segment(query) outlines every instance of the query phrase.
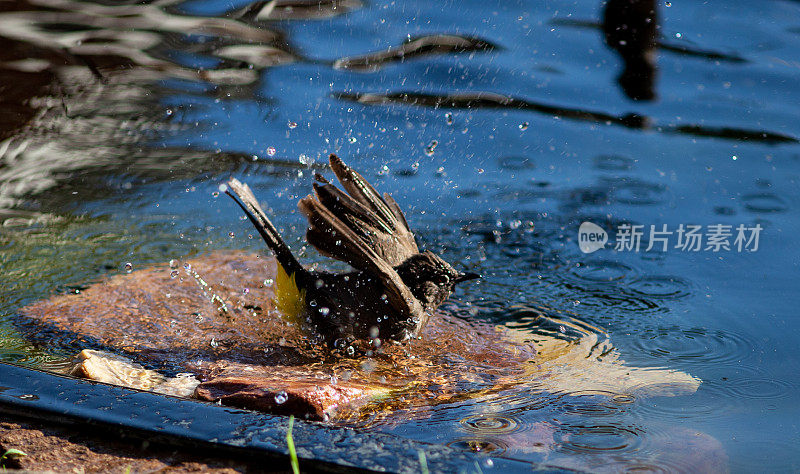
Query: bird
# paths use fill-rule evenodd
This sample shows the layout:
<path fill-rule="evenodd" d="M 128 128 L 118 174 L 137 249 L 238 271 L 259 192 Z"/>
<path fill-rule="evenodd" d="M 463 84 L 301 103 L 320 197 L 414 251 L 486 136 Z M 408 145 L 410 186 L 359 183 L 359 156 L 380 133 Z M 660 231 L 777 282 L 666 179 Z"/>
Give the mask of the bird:
<path fill-rule="evenodd" d="M 360 341 L 378 345 L 384 340 L 401 342 L 418 336 L 435 309 L 453 293 L 457 284 L 481 277 L 476 273 L 459 271 L 432 251 L 420 251 L 415 238 L 400 207 L 387 192 L 381 196 L 363 176 L 349 167 L 335 153 L 329 156 L 330 167 L 344 190 L 337 187 L 316 172 L 313 193 L 299 200 L 298 206 L 309 222 L 305 239 L 323 255 L 349 264 L 354 271 L 336 273 L 306 268 L 299 262 L 262 209 L 250 188 L 233 177 L 228 181 L 225 191 L 244 212 L 275 256 L 278 266 L 275 280 L 276 308 L 290 320 L 308 327 L 334 348 L 348 348 L 351 352 L 354 342 Z"/>

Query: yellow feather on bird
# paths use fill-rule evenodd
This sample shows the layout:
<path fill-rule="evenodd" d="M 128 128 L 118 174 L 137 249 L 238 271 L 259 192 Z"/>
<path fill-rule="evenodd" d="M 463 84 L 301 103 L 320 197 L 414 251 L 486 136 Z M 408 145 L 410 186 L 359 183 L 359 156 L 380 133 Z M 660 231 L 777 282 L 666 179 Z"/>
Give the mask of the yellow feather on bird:
<path fill-rule="evenodd" d="M 302 316 L 306 306 L 306 290 L 298 288 L 294 274 L 288 275 L 282 265 L 277 264 L 277 272 L 275 286 L 275 298 L 276 308 L 290 321 L 297 324 L 302 323 Z"/>

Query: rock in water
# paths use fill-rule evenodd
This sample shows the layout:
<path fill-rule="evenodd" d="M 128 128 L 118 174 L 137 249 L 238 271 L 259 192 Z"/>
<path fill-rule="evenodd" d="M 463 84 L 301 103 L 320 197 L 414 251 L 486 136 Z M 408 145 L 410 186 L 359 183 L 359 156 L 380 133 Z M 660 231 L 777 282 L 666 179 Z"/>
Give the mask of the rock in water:
<path fill-rule="evenodd" d="M 106 383 L 125 386 L 141 390 L 145 390 L 175 396 L 188 397 L 192 396 L 200 382 L 191 374 L 185 373 L 171 378 L 153 370 L 149 370 L 121 356 L 106 352 L 85 349 L 79 353 L 68 375 L 90 379 Z"/>
<path fill-rule="evenodd" d="M 534 391 L 600 391 L 607 393 L 675 395 L 694 391 L 701 381 L 682 372 L 664 369 L 644 369 L 626 366 L 615 349 L 592 333 L 573 341 L 539 336 L 532 338 L 529 331 L 474 321 L 467 321 L 442 313 L 434 315 L 418 341 L 376 344 L 369 356 L 353 358 L 331 354 L 324 345 L 292 323 L 284 320 L 272 304 L 276 262 L 243 252 L 217 252 L 177 264 L 160 266 L 111 277 L 76 294 L 57 295 L 22 309 L 28 336 L 44 342 L 68 341 L 67 346 L 105 350 L 83 351 L 72 373 L 83 377 L 149 390 L 221 402 L 228 405 L 324 420 L 355 421 L 367 416 L 414 416 L 434 404 L 495 393 L 511 387 L 525 386 Z M 602 358 L 591 356 L 597 347 L 603 347 Z M 184 373 L 178 377 L 167 377 L 166 373 Z"/>

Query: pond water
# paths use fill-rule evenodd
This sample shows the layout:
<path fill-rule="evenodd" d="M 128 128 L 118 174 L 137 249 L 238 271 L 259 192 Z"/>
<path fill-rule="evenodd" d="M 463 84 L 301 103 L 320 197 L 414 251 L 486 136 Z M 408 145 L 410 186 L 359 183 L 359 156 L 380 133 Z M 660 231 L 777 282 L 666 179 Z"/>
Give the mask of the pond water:
<path fill-rule="evenodd" d="M 335 152 L 401 203 L 420 242 L 460 267 L 481 273 L 485 278 L 458 291 L 444 309 L 459 315 L 544 335 L 543 319 L 567 319 L 601 329 L 628 365 L 681 370 L 703 381 L 695 393 L 676 397 L 611 397 L 598 393 L 547 392 L 521 388 L 433 408 L 425 419 L 363 426 L 416 439 L 538 462 L 546 452 L 557 466 L 584 470 L 729 468 L 734 471 L 788 471 L 800 469 L 800 359 L 798 318 L 800 134 L 800 3 L 789 1 L 640 2 L 628 10 L 619 2 L 363 2 L 355 0 L 321 2 L 161 1 L 137 4 L 67 0 L 17 0 L 0 6 L 0 267 L 0 360 L 49 369 L 61 369 L 75 349 L 68 341 L 36 346 L 23 339 L 14 323 L 19 308 L 55 293 L 74 292 L 107 275 L 218 249 L 263 249 L 259 240 L 250 238 L 232 203 L 216 196 L 219 184 L 232 175 L 249 182 L 294 247 L 300 249 L 305 225 L 295 203 L 309 191 L 314 168 Z M 608 232 L 606 247 L 587 254 L 579 248 L 579 226 L 591 222 Z M 700 225 L 700 248 L 679 244 L 678 230 Z M 716 459 L 669 454 L 693 444 Z M 642 225 L 641 246 L 625 239 L 626 225 Z M 713 245 L 713 233 L 723 236 L 729 247 Z M 305 261 L 325 261 L 309 250 Z"/>

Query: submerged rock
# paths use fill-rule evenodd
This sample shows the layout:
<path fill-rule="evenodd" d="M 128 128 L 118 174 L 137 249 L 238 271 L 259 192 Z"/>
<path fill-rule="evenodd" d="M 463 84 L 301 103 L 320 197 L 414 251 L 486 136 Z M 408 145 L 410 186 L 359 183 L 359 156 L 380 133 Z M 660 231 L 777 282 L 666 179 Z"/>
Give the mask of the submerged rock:
<path fill-rule="evenodd" d="M 187 397 L 191 397 L 200 382 L 191 374 L 185 373 L 172 377 L 168 377 L 156 371 L 147 369 L 121 356 L 111 353 L 86 349 L 79 353 L 69 371 L 70 375 L 116 385 L 126 386 L 137 389 L 151 391 L 168 395 Z"/>
<path fill-rule="evenodd" d="M 238 251 L 205 255 L 188 261 L 113 276 L 76 294 L 58 295 L 22 309 L 30 337 L 44 341 L 61 340 L 108 352 L 83 351 L 71 373 L 96 380 L 280 414 L 292 414 L 312 419 L 348 422 L 391 416 L 418 416 L 432 405 L 467 398 L 483 397 L 522 385 L 533 391 L 596 392 L 630 395 L 670 395 L 694 392 L 701 381 L 682 372 L 664 369 L 647 369 L 625 366 L 615 349 L 593 332 L 572 340 L 532 334 L 528 331 L 476 321 L 467 321 L 441 312 L 433 316 L 418 341 L 375 343 L 366 354 L 350 358 L 346 347 L 341 354 L 331 354 L 324 344 L 283 318 L 272 306 L 275 261 Z"/>

